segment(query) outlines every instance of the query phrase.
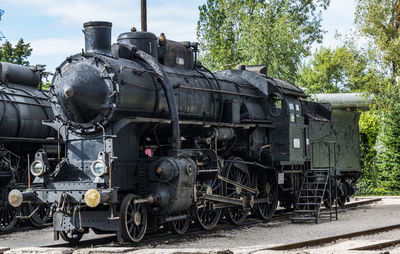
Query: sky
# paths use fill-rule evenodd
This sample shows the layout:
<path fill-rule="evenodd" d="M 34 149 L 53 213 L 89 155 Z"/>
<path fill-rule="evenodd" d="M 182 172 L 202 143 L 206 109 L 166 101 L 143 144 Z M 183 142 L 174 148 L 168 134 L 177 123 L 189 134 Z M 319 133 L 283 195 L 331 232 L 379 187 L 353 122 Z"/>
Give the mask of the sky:
<path fill-rule="evenodd" d="M 113 23 L 112 32 L 112 41 L 115 42 L 119 34 L 129 31 L 133 26 L 140 30 L 140 0 L 5 0 L 1 0 L 0 6 L 5 12 L 0 21 L 0 30 L 5 36 L 7 40 L 14 44 L 21 38 L 30 43 L 33 49 L 32 55 L 28 60 L 33 64 L 46 64 L 48 71 L 52 72 L 67 57 L 79 52 L 84 48 L 83 23 L 89 21 L 109 21 Z M 180 41 L 196 41 L 196 28 L 199 15 L 198 6 L 204 4 L 207 0 L 147 0 L 148 30 L 158 35 L 163 31 L 169 39 Z M 330 47 L 339 46 L 341 42 L 334 37 L 336 31 L 343 34 L 349 34 L 354 27 L 353 23 L 355 6 L 354 0 L 332 0 L 328 10 L 323 12 L 322 28 L 326 31 L 322 45 L 314 44 L 313 50 L 321 46 Z M 0 43 L 4 42 L 4 38 Z"/>

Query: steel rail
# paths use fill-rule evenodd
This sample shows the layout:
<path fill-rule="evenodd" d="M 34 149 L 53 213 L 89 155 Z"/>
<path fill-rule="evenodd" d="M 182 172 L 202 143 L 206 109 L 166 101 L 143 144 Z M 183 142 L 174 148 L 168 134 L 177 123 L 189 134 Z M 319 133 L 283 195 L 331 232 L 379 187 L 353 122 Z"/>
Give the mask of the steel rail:
<path fill-rule="evenodd" d="M 400 244 L 400 239 L 398 240 L 396 240 L 384 242 L 381 243 L 364 246 L 351 249 L 349 250 L 380 250 L 388 248 L 393 247 Z"/>
<path fill-rule="evenodd" d="M 375 198 L 373 199 L 369 199 L 358 201 L 357 201 L 350 203 L 345 204 L 343 207 L 348 208 L 356 207 L 361 205 L 368 204 L 375 202 L 381 201 L 383 199 L 381 198 Z M 340 205 L 339 208 L 341 207 Z"/>
<path fill-rule="evenodd" d="M 306 241 L 299 242 L 283 245 L 279 245 L 274 247 L 266 248 L 255 251 L 256 252 L 264 250 L 286 250 L 301 249 L 301 248 L 317 246 L 333 242 L 337 240 L 344 239 L 348 239 L 361 236 L 368 235 L 385 232 L 393 230 L 397 230 L 400 229 L 400 224 L 396 224 L 389 226 L 376 228 L 360 231 L 345 234 L 322 238 Z"/>

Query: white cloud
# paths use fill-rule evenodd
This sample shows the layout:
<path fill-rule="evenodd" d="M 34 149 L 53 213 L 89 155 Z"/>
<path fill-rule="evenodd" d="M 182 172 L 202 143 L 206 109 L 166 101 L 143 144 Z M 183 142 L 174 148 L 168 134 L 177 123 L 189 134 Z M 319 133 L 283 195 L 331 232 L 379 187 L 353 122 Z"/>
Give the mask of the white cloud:
<path fill-rule="evenodd" d="M 54 38 L 44 38 L 46 39 L 34 40 L 30 42 L 33 49 L 32 56 L 44 56 L 56 54 L 71 54 L 76 53 L 80 51 L 80 49 L 84 48 L 84 42 L 83 38 L 68 38 L 64 39 Z"/>
<path fill-rule="evenodd" d="M 327 10 L 323 12 L 322 19 L 322 28 L 327 31 L 324 37 L 323 43 L 324 47 L 336 47 L 342 45 L 341 41 L 335 38 L 336 31 L 337 32 L 344 35 L 349 34 L 354 27 L 353 23 L 354 17 L 355 8 L 355 4 L 354 0 L 332 0 Z"/>
<path fill-rule="evenodd" d="M 82 29 L 82 24 L 88 21 L 101 20 L 113 22 L 113 35 L 127 31 L 133 26 L 140 30 L 140 1 L 135 0 L 131 1 L 121 0 L 87 0 L 83 1 L 79 0 L 2 0 L 10 4 L 20 6 L 26 12 L 36 13 L 39 17 L 41 16 L 56 17 L 62 30 L 62 26 L 76 27 L 77 31 Z M 158 35 L 163 31 L 169 39 L 181 41 L 185 40 L 196 41 L 196 25 L 198 17 L 198 9 L 180 6 L 178 3 L 172 3 L 165 1 L 158 1 L 160 4 L 148 1 L 148 30 Z M 83 36 L 80 38 L 47 38 L 31 42 L 34 49 L 33 55 L 42 55 L 61 54 L 79 51 L 82 47 L 84 41 Z M 46 30 L 46 25 L 43 23 L 43 30 Z"/>
<path fill-rule="evenodd" d="M 128 1 L 116 0 L 101 0 L 103 1 L 87 0 L 83 1 L 77 0 L 56 0 L 58 1 L 50 0 L 2 0 L 14 5 L 19 5 L 26 10 L 30 10 L 42 15 L 57 17 L 65 24 L 72 24 L 77 22 L 82 23 L 89 20 L 107 20 L 120 21 L 132 19 L 132 10 L 134 10 L 135 4 L 127 4 Z"/>
<path fill-rule="evenodd" d="M 111 21 L 117 27 L 129 27 L 134 24 L 140 25 L 140 1 L 108 0 L 87 0 L 83 1 L 79 0 L 8 0 L 2 0 L 14 5 L 19 5 L 34 12 L 36 12 L 40 15 L 45 15 L 59 18 L 62 24 L 69 25 L 81 24 L 90 20 L 100 20 Z M 164 2 L 163 4 L 148 6 L 148 12 L 147 14 L 149 26 L 152 22 L 174 21 L 180 23 L 191 21 L 197 22 L 198 12 L 198 8 L 189 8 L 168 2 Z"/>
<path fill-rule="evenodd" d="M 25 11 L 36 13 L 40 16 L 56 17 L 61 30 L 63 26 L 76 27 L 77 31 L 82 30 L 82 24 L 90 20 L 103 20 L 113 22 L 113 36 L 112 41 L 115 42 L 117 37 L 120 32 L 128 31 L 133 25 L 140 29 L 140 0 L 130 4 L 123 0 L 84 1 L 72 0 L 68 1 L 36 0 L 2 0 L 17 5 L 21 5 Z M 158 35 L 162 32 L 166 33 L 167 38 L 172 40 L 183 41 L 187 40 L 196 41 L 196 27 L 198 16 L 198 12 L 197 8 L 186 8 L 179 6 L 168 4 L 169 5 L 148 6 L 148 30 Z M 42 39 L 30 41 L 33 51 L 30 60 L 33 63 L 45 63 L 50 71 L 60 64 L 67 56 L 79 53 L 84 46 L 84 36 L 74 37 L 67 33 L 64 37 L 58 38 L 52 37 L 50 33 L 44 33 Z M 44 22 L 42 30 L 46 31 L 46 25 Z"/>

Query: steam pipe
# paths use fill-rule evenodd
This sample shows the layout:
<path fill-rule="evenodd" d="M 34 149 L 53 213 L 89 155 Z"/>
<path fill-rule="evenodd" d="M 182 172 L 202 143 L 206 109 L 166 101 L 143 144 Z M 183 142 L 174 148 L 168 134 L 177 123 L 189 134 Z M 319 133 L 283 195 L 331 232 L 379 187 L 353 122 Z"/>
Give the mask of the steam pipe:
<path fill-rule="evenodd" d="M 368 110 L 369 106 L 372 102 L 374 95 L 371 95 L 367 97 L 363 96 L 363 94 L 359 93 L 334 93 L 330 94 L 314 94 L 310 96 L 315 100 L 320 103 L 330 103 L 334 109 L 346 109 L 346 108 L 362 110 Z"/>
<path fill-rule="evenodd" d="M 157 75 L 161 83 L 166 96 L 167 101 L 171 119 L 171 136 L 170 145 L 171 149 L 169 153 L 172 156 L 176 156 L 180 148 L 181 143 L 180 138 L 179 115 L 172 84 L 169 81 L 163 70 L 161 68 L 160 64 L 150 55 L 145 52 L 135 49 L 137 48 L 132 48 L 132 53 L 137 57 L 141 59 L 152 68 Z"/>

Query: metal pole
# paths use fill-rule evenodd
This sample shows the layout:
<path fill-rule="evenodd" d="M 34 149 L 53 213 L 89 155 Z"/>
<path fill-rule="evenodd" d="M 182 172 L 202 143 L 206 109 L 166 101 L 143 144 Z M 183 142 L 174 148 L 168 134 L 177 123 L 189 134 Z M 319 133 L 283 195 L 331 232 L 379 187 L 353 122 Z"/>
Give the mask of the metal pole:
<path fill-rule="evenodd" d="M 141 22 L 142 32 L 146 32 L 147 30 L 147 11 L 146 0 L 141 0 Z"/>
<path fill-rule="evenodd" d="M 31 183 L 30 170 L 30 156 L 28 153 L 27 157 L 27 161 L 28 167 L 27 166 L 28 176 L 28 188 L 30 191 L 31 187 Z"/>

